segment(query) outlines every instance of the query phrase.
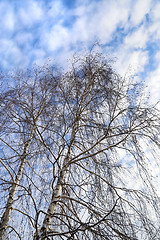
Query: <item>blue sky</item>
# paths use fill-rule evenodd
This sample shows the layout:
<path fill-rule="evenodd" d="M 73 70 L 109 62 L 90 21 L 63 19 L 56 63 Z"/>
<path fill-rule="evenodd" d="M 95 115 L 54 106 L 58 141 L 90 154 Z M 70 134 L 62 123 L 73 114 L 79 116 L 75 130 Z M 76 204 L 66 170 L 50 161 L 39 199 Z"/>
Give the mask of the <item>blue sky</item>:
<path fill-rule="evenodd" d="M 159 100 L 160 77 L 160 0 L 79 0 L 0 0 L 0 67 L 3 71 L 21 67 L 23 68 L 32 66 L 34 63 L 43 64 L 48 58 L 55 59 L 55 61 L 65 67 L 69 58 L 70 60 L 75 52 L 80 52 L 88 48 L 97 40 L 101 42 L 103 52 L 116 61 L 114 66 L 121 75 L 129 74 L 135 74 L 137 78 L 145 80 L 149 88 L 152 102 Z"/>

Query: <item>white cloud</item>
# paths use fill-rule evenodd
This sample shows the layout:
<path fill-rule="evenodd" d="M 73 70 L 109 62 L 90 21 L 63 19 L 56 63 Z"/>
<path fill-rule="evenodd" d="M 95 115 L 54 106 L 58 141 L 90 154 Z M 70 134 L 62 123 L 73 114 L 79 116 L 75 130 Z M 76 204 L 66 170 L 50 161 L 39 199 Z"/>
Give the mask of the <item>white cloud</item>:
<path fill-rule="evenodd" d="M 92 39 L 98 38 L 103 44 L 111 40 L 113 32 L 115 31 L 118 26 L 124 27 L 127 21 L 129 13 L 129 6 L 126 1 L 120 2 L 122 1 L 112 1 L 108 0 L 110 1 L 103 1 L 91 4 L 87 6 L 82 5 L 76 8 L 74 13 L 73 14 L 77 16 L 78 16 L 78 18 L 75 24 L 73 29 L 74 35 L 74 39 L 80 39 L 83 41 L 88 41 Z M 118 10 L 121 9 L 121 11 Z"/>
<path fill-rule="evenodd" d="M 68 29 L 60 25 L 56 25 L 49 31 L 51 32 L 47 32 L 43 33 L 42 31 L 41 40 L 42 47 L 46 48 L 49 51 L 55 51 L 59 49 L 57 48 L 63 47 L 67 47 L 69 43 L 69 34 Z"/>
<path fill-rule="evenodd" d="M 150 94 L 150 101 L 153 103 L 157 103 L 155 102 L 159 101 L 160 97 L 160 63 L 155 70 L 150 72 L 147 77 L 146 79 L 146 83 L 148 87 L 148 90 Z"/>
<path fill-rule="evenodd" d="M 84 41 L 88 41 L 94 37 L 93 33 L 92 28 L 89 27 L 92 27 L 87 24 L 88 20 L 86 16 L 82 16 L 84 17 L 79 18 L 76 22 L 72 30 L 72 37 L 71 41 L 74 42 L 80 41 L 78 42 Z"/>
<path fill-rule="evenodd" d="M 124 44 L 129 48 L 145 48 L 148 40 L 149 38 L 148 32 L 147 31 L 143 25 L 142 27 L 141 27 L 137 29 L 133 32 L 127 35 L 125 39 L 124 40 Z"/>
<path fill-rule="evenodd" d="M 27 4 L 20 8 L 19 9 L 18 13 L 19 17 L 19 25 L 23 25 L 27 27 L 29 27 L 33 26 L 33 24 L 37 21 L 39 21 L 43 19 L 43 10 L 41 5 L 34 1 L 29 1 L 28 4 Z"/>
<path fill-rule="evenodd" d="M 113 53 L 114 56 L 118 58 L 117 59 L 114 65 L 119 74 L 120 74 L 123 76 L 129 76 L 134 75 L 137 73 L 143 72 L 145 66 L 148 62 L 149 58 L 148 53 L 147 51 L 130 49 L 124 46 L 125 45 L 120 45 L 118 49 L 114 52 Z"/>
<path fill-rule="evenodd" d="M 21 46 L 27 49 L 31 47 L 31 43 L 34 39 L 34 37 L 32 33 L 28 32 L 18 32 L 15 38 L 16 42 L 17 45 L 20 46 Z"/>
<path fill-rule="evenodd" d="M 153 22 L 154 21 L 160 20 L 160 2 L 156 2 L 158 3 L 153 4 L 153 7 L 151 11 L 150 16 Z"/>
<path fill-rule="evenodd" d="M 10 68 L 14 66 L 12 64 L 14 61 L 15 66 L 19 64 L 21 62 L 22 58 L 22 57 L 21 53 L 19 49 L 12 40 L 2 39 L 0 41 L 0 56 L 3 56 L 3 58 L 1 58 L 1 62 L 0 63 L 4 68 L 11 64 Z"/>
<path fill-rule="evenodd" d="M 46 58 L 46 52 L 44 50 L 40 49 L 37 49 L 31 52 L 31 57 L 35 57 L 34 58 L 33 64 L 39 65 L 43 65 L 45 61 L 46 63 L 48 58 L 47 56 Z"/>
<path fill-rule="evenodd" d="M 160 51 L 158 51 L 157 53 L 156 51 L 155 58 L 155 63 L 157 63 L 157 66 L 160 62 Z"/>
<path fill-rule="evenodd" d="M 60 16 L 65 14 L 65 12 L 63 6 L 60 1 L 56 1 L 57 0 L 53 1 L 50 1 L 49 3 L 49 7 L 47 13 L 47 17 L 52 18 L 50 19 L 55 19 L 60 17 Z"/>
<path fill-rule="evenodd" d="M 5 16 L 2 21 L 3 21 L 3 27 L 8 30 L 11 31 L 13 31 L 15 26 L 14 15 L 13 11 L 9 11 L 11 12 L 7 12 Z"/>
<path fill-rule="evenodd" d="M 106 44 L 111 42 L 110 55 L 119 59 L 116 64 L 117 68 L 120 73 L 125 73 L 132 68 L 132 72 L 139 71 L 143 71 L 145 65 L 148 61 L 149 55 L 145 48 L 150 44 L 153 39 L 158 42 L 160 34 L 158 11 L 160 4 L 153 4 L 153 0 L 139 0 L 135 1 L 129 0 L 112 0 L 90 1 L 77 1 L 76 7 L 71 10 L 65 8 L 60 1 L 55 0 L 50 2 L 30 0 L 19 5 L 15 12 L 13 5 L 7 5 L 7 3 L 0 3 L 1 14 L 3 19 L 8 16 L 8 27 L 4 24 L 4 32 L 7 28 L 12 30 L 14 34 L 11 41 L 19 53 L 18 58 L 21 56 L 26 59 L 26 63 L 37 60 L 37 54 L 34 52 L 40 53 L 40 58 L 51 57 L 58 59 L 62 59 L 69 58 L 75 50 L 79 50 L 92 43 L 97 39 L 99 39 L 101 43 Z M 148 12 L 152 21 L 147 25 L 146 21 L 143 21 Z M 4 54 L 0 56 L 4 60 L 8 56 L 5 51 L 0 51 Z M 70 18 L 73 20 L 68 24 L 70 25 L 65 24 Z M 11 40 L 7 35 L 2 39 Z M 6 49 L 3 44 L 1 48 Z M 57 51 L 59 55 L 54 55 Z M 137 26 L 140 22 L 141 26 Z M 38 52 L 41 48 L 42 52 Z M 12 55 L 13 51 L 9 53 Z M 154 8 L 150 11 L 151 7 Z"/>
<path fill-rule="evenodd" d="M 153 5 L 153 6 L 149 14 L 150 22 L 147 27 L 152 39 L 152 41 L 158 41 L 160 43 L 160 16 L 159 11 L 160 13 L 160 3 L 158 2 L 154 4 Z"/>
<path fill-rule="evenodd" d="M 145 16 L 149 11 L 151 7 L 151 0 L 136 0 L 138 1 L 134 1 L 133 9 L 131 11 L 131 22 L 134 26 L 139 24 L 143 21 Z"/>
<path fill-rule="evenodd" d="M 3 34 L 7 34 L 8 32 L 12 32 L 14 30 L 15 24 L 15 16 L 14 11 L 9 4 L 6 3 L 6 5 L 4 2 L 0 2 L 0 14 L 1 18 L 0 25 L 1 34 L 0 38 L 2 35 Z"/>
<path fill-rule="evenodd" d="M 144 67 L 148 61 L 148 52 L 140 51 L 134 51 L 134 52 L 130 54 L 130 56 L 128 60 L 135 70 L 137 72 L 139 71 L 140 72 L 144 70 Z"/>
<path fill-rule="evenodd" d="M 157 22 L 153 22 L 149 27 L 149 31 L 152 38 L 152 41 L 158 41 L 159 45 L 160 43 L 160 26 L 159 28 L 160 24 L 160 21 L 155 21 Z"/>

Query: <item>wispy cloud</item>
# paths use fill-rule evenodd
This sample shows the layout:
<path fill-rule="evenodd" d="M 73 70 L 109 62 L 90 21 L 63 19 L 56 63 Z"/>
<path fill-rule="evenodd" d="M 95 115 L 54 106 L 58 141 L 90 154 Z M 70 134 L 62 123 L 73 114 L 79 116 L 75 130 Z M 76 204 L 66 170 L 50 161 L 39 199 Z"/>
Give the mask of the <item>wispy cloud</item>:
<path fill-rule="evenodd" d="M 70 58 L 74 51 L 80 51 L 84 48 L 90 46 L 95 40 L 99 40 L 103 46 L 103 50 L 112 58 L 117 60 L 115 66 L 121 74 L 125 74 L 128 69 L 132 69 L 135 74 L 140 74 L 149 81 L 150 87 L 158 89 L 160 86 L 158 79 L 159 73 L 158 55 L 160 51 L 160 4 L 158 0 L 145 0 L 141 1 L 121 0 L 101 0 L 83 1 L 77 0 L 73 1 L 61 0 L 50 0 L 52 1 L 39 0 L 9 1 L 1 0 L 0 5 L 0 14 L 1 18 L 0 25 L 0 65 L 2 69 L 10 69 L 16 67 L 22 67 L 31 66 L 34 62 L 41 63 L 45 62 L 48 58 L 52 58 L 63 65 L 66 64 L 66 59 Z"/>

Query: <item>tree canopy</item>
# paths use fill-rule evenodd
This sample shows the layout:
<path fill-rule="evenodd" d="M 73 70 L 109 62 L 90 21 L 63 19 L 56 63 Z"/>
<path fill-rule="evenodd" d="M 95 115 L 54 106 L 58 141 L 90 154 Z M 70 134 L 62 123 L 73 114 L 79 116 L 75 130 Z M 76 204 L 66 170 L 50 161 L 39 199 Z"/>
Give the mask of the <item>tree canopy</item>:
<path fill-rule="evenodd" d="M 115 72 L 110 62 L 106 60 L 104 56 L 97 52 L 92 51 L 83 57 L 78 56 L 74 57 L 70 70 L 63 71 L 55 66 L 46 65 L 34 68 L 30 71 L 18 71 L 14 74 L 1 77 L 2 86 L 0 96 L 0 200 L 1 204 L 0 211 L 1 218 L 0 225 L 0 239 L 29 239 L 40 240 L 45 239 L 98 240 L 118 240 L 159 239 L 159 195 L 155 180 L 151 173 L 153 165 L 158 167 L 159 155 L 159 145 L 160 115 L 157 105 L 153 106 L 146 102 L 143 84 L 137 82 L 132 78 L 122 77 Z"/>

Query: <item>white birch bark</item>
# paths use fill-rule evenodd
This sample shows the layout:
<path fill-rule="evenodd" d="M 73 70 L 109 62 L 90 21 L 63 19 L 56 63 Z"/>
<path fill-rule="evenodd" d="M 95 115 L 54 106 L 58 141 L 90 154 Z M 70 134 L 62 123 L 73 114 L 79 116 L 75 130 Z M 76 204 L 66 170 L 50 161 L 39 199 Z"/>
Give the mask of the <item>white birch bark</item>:
<path fill-rule="evenodd" d="M 21 178 L 23 171 L 26 160 L 26 155 L 27 153 L 36 128 L 36 124 L 35 124 L 32 129 L 30 137 L 25 146 L 24 149 L 23 153 L 21 157 L 21 164 L 20 164 L 18 172 L 15 180 L 12 185 L 12 187 L 9 193 L 9 197 L 5 208 L 6 208 L 1 219 L 0 226 L 0 240 L 3 240 L 5 235 L 5 234 L 8 224 L 12 209 L 14 197 L 18 186 L 21 179 Z"/>
<path fill-rule="evenodd" d="M 55 190 L 53 189 L 51 202 L 48 208 L 47 213 L 44 219 L 42 226 L 39 231 L 38 233 L 37 231 L 34 237 L 35 240 L 44 239 L 46 239 L 45 238 L 50 227 L 53 215 L 55 213 L 58 200 L 61 198 L 61 194 L 64 181 L 68 169 L 68 165 L 67 164 L 70 159 L 70 157 L 72 150 L 73 144 L 74 142 L 77 129 L 78 129 L 79 119 L 77 119 L 74 124 L 71 136 L 70 144 L 68 150 L 67 154 L 64 160 L 63 167 L 62 169 L 56 185 Z"/>
<path fill-rule="evenodd" d="M 5 235 L 5 234 L 8 224 L 12 209 L 14 197 L 18 186 L 21 179 L 21 178 L 23 171 L 26 160 L 26 156 L 31 142 L 35 131 L 36 129 L 36 124 L 40 115 L 42 111 L 45 100 L 44 100 L 34 121 L 34 123 L 33 127 L 31 131 L 30 137 L 26 143 L 24 149 L 23 153 L 21 157 L 21 164 L 20 164 L 18 172 L 15 180 L 9 193 L 9 197 L 5 209 L 6 207 L 5 213 L 4 211 L 2 218 L 1 216 L 0 229 L 0 240 L 3 240 Z"/>

